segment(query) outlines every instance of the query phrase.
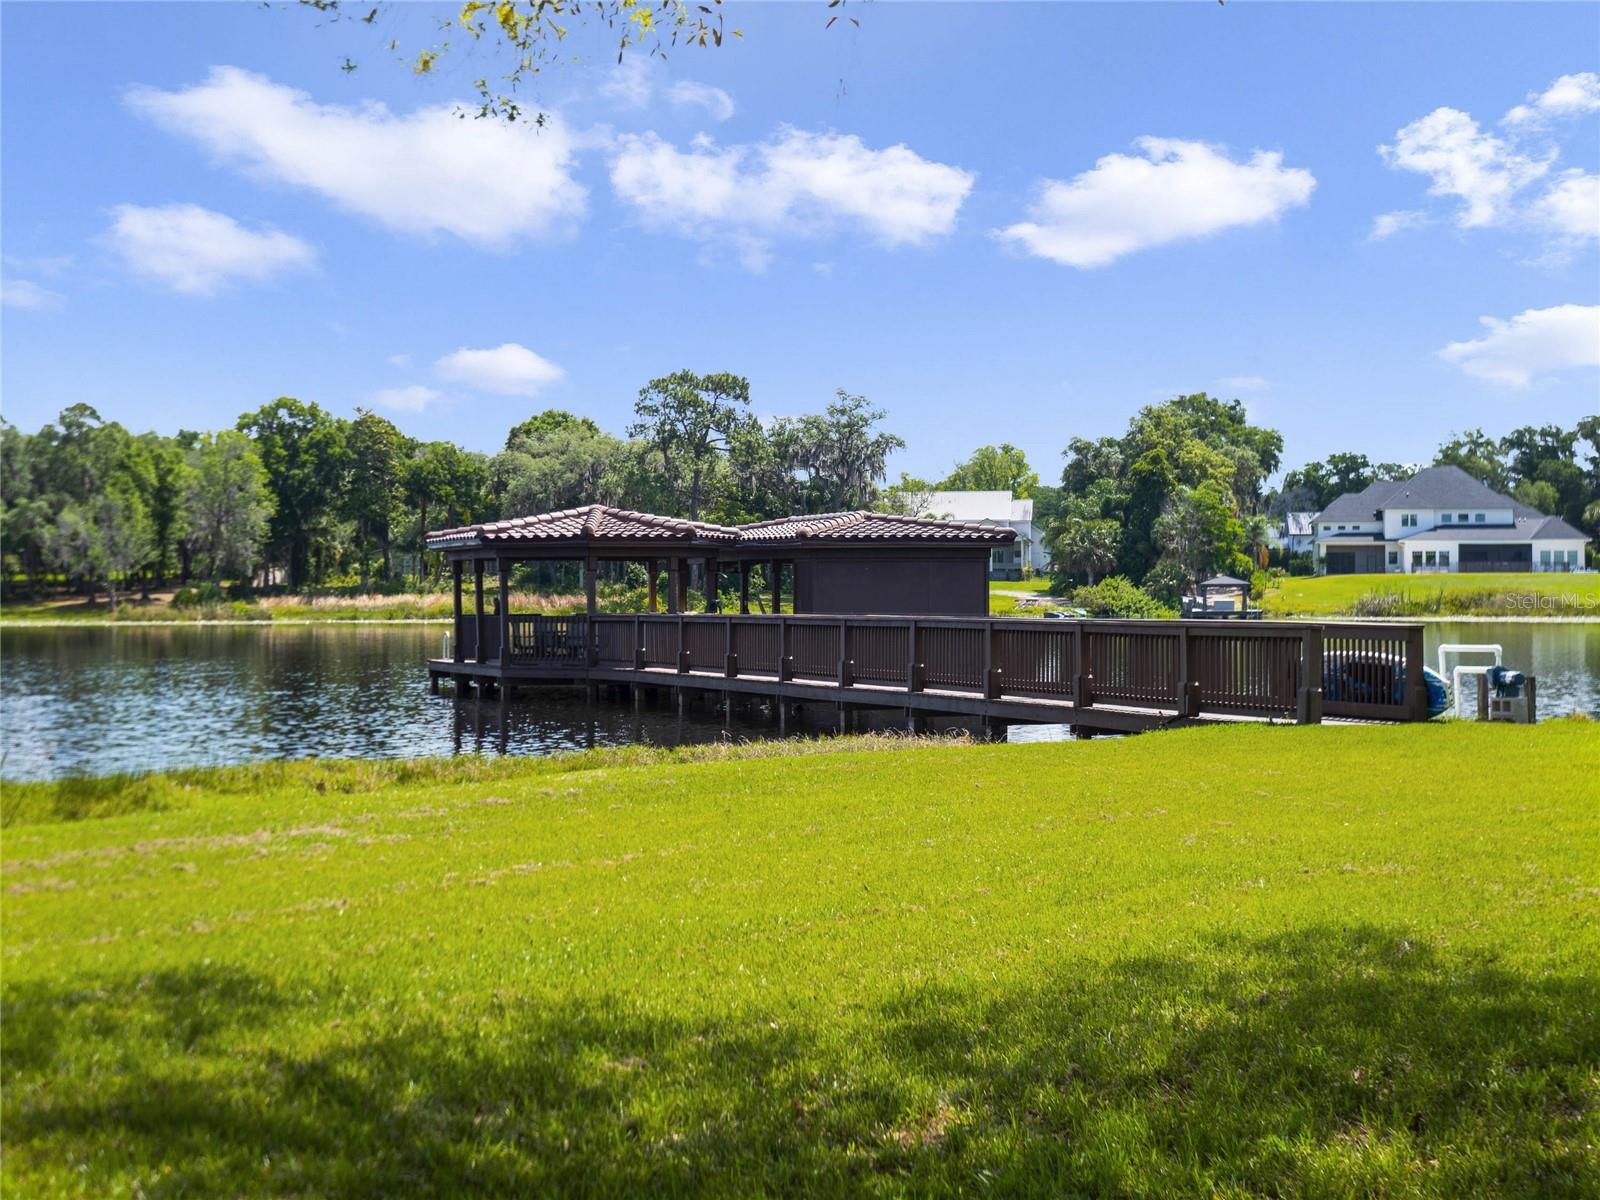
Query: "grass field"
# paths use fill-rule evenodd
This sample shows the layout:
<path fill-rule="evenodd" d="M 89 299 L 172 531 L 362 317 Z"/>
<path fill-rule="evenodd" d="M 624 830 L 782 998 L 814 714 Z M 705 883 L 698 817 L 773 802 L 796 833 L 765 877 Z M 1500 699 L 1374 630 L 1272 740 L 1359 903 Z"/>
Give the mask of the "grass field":
<path fill-rule="evenodd" d="M 1035 594 L 1048 593 L 1051 581 L 1050 577 L 1041 575 L 1027 580 L 1016 581 L 1004 580 L 990 580 L 990 592 L 1000 591 L 1007 592 L 1019 592 Z"/>
<path fill-rule="evenodd" d="M 1048 576 L 1037 576 L 1032 579 L 1020 581 L 990 581 L 989 596 L 989 612 L 991 616 L 1041 616 L 1042 608 L 1019 608 L 1018 600 L 1030 597 L 1047 598 L 1050 582 Z"/>
<path fill-rule="evenodd" d="M 1118 1196 L 1594 1195 L 1600 1174 L 1599 738 L 1586 722 L 1533 727 L 1216 728 L 1052 745 L 855 748 L 831 742 L 800 758 L 769 749 L 603 754 L 553 761 L 282 766 L 133 781 L 7 786 L 3 856 L 3 1177 L 5 1195 L 1072 1194 Z"/>
<path fill-rule="evenodd" d="M 1563 617 L 1600 616 L 1600 574 L 1533 574 L 1359 575 L 1284 578 L 1259 601 L 1269 615 L 1455 616 L 1460 615 Z"/>

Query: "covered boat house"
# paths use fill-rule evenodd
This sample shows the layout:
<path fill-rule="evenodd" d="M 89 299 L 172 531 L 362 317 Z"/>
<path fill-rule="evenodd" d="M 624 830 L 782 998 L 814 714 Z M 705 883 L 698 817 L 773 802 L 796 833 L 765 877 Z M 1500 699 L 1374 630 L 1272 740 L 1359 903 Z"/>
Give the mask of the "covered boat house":
<path fill-rule="evenodd" d="M 457 616 L 462 613 L 467 573 L 470 569 L 475 616 L 481 618 L 484 576 L 493 573 L 502 596 L 509 594 L 509 573 L 514 563 L 532 561 L 575 561 L 582 564 L 588 615 L 595 616 L 597 571 L 601 563 L 632 562 L 646 568 L 649 611 L 685 612 L 692 564 L 701 572 L 706 612 L 718 612 L 720 584 L 727 573 L 738 574 L 740 613 L 750 612 L 752 568 L 761 565 L 770 593 L 770 612 L 780 612 L 786 595 L 793 613 L 887 613 L 917 615 L 988 615 L 988 565 L 992 549 L 1015 541 L 1014 530 L 985 525 L 859 511 L 787 517 L 735 527 L 593 505 L 428 533 L 427 549 L 443 552 L 452 567 Z M 663 569 L 666 596 L 659 595 Z"/>

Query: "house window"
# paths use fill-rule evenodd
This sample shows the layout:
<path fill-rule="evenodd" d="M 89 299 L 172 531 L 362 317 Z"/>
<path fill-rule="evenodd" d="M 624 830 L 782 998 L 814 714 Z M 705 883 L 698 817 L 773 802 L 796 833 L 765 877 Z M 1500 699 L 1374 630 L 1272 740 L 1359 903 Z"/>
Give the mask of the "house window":
<path fill-rule="evenodd" d="M 1475 523 L 1482 524 L 1486 522 L 1486 515 L 1483 513 L 1476 513 L 1474 519 Z"/>
<path fill-rule="evenodd" d="M 1439 565 L 1447 568 L 1450 564 L 1450 558 L 1451 556 L 1449 551 L 1439 551 Z"/>
<path fill-rule="evenodd" d="M 1387 556 L 1387 561 L 1390 566 L 1398 565 L 1399 557 L 1399 552 L 1396 550 L 1389 550 Z"/>
<path fill-rule="evenodd" d="M 1451 513 L 1444 513 L 1441 517 L 1442 523 L 1451 523 Z"/>
<path fill-rule="evenodd" d="M 1458 513 L 1458 522 L 1464 523 L 1468 521 L 1468 513 Z"/>
<path fill-rule="evenodd" d="M 1414 550 L 1412 553 L 1412 558 L 1411 562 L 1413 567 L 1421 565 L 1423 557 L 1422 552 Z"/>
<path fill-rule="evenodd" d="M 1339 531 L 1344 531 L 1347 529 L 1347 525 L 1341 524 L 1337 527 Z"/>
<path fill-rule="evenodd" d="M 1437 565 L 1437 558 L 1436 551 L 1429 551 L 1425 552 L 1424 565 Z"/>
<path fill-rule="evenodd" d="M 1540 558 L 1541 566 L 1549 566 L 1551 563 L 1551 551 L 1547 549 L 1540 551 Z"/>

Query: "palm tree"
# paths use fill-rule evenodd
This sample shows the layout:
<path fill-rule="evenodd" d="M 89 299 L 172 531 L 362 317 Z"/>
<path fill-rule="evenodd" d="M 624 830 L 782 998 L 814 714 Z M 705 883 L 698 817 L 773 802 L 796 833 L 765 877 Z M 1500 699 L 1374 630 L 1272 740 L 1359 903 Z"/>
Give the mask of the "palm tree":
<path fill-rule="evenodd" d="M 1115 568 L 1121 533 L 1120 523 L 1114 519 L 1095 517 L 1083 512 L 1069 512 L 1062 521 L 1055 538 L 1055 556 L 1071 568 L 1085 571 L 1089 586 L 1095 585 L 1097 575 Z"/>
<path fill-rule="evenodd" d="M 1270 526 L 1267 516 L 1256 514 L 1245 518 L 1243 524 L 1243 537 L 1245 553 L 1259 566 L 1266 566 L 1271 542 Z"/>

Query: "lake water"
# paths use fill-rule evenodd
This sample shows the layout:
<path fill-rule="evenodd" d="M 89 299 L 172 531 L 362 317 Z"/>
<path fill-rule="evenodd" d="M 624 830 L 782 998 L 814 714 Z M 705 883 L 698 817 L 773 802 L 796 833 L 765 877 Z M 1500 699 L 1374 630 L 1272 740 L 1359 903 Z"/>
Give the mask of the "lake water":
<path fill-rule="evenodd" d="M 640 742 L 664 745 L 776 735 L 778 726 L 763 708 L 727 714 L 695 704 L 682 713 L 670 700 L 641 710 L 605 699 L 588 705 L 581 691 L 554 691 L 505 704 L 430 696 L 423 661 L 440 652 L 443 626 L 262 626 L 241 627 L 118 627 L 7 629 L 0 633 L 0 778 L 31 779 L 311 756 L 384 758 L 486 752 L 529 754 Z M 1600 624 L 1549 623 L 1429 625 L 1429 665 L 1439 642 L 1499 642 L 1508 664 L 1537 675 L 1542 714 L 1581 711 L 1600 718 Z M 814 705 L 808 723 L 789 724 L 789 733 L 814 735 L 831 731 L 830 706 Z M 1065 736 L 1063 728 L 1015 726 L 1008 735 L 1015 741 Z M 866 715 L 864 728 L 901 726 L 893 713 Z M 952 720 L 932 723 L 935 729 L 976 728 Z"/>

